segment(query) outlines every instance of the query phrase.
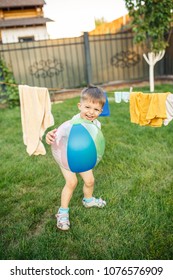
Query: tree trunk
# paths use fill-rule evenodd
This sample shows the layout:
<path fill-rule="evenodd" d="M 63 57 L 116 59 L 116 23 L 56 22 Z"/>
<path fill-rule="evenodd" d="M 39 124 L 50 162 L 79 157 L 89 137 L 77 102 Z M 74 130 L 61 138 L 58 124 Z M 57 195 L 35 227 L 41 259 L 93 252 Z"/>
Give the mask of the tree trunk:
<path fill-rule="evenodd" d="M 150 88 L 150 92 L 154 92 L 154 67 L 157 62 L 162 59 L 165 53 L 165 50 L 163 50 L 156 53 L 152 52 L 148 53 L 148 58 L 146 54 L 143 54 L 143 56 L 146 61 L 149 65 L 149 78 Z"/>

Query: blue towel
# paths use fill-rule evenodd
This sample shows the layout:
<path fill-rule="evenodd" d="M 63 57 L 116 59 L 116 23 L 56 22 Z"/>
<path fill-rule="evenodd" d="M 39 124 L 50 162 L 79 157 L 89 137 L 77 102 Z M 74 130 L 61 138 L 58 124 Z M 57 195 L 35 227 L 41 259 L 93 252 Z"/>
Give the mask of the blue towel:
<path fill-rule="evenodd" d="M 108 100 L 107 94 L 108 93 L 104 92 L 106 99 L 106 101 L 103 107 L 103 111 L 102 112 L 99 116 L 99 117 L 102 116 L 110 116 L 110 112 Z"/>

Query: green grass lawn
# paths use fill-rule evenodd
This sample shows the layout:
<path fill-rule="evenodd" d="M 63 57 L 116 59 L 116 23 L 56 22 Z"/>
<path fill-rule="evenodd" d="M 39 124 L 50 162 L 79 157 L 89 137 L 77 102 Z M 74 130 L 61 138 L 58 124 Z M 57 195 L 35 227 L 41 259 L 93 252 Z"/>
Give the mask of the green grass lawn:
<path fill-rule="evenodd" d="M 173 122 L 159 128 L 143 127 L 130 123 L 129 103 L 117 103 L 109 101 L 111 116 L 99 118 L 102 123 L 102 131 L 106 140 L 106 149 L 103 159 L 94 170 L 96 181 L 94 195 L 103 198 L 107 201 L 107 206 L 103 209 L 92 208 L 88 209 L 83 207 L 81 201 L 83 196 L 81 178 L 70 203 L 70 213 L 71 229 L 67 232 L 63 232 L 57 229 L 55 215 L 59 206 L 61 192 L 64 184 L 64 180 L 51 154 L 50 146 L 44 144 L 48 153 L 44 156 L 28 156 L 22 138 L 20 108 L 0 110 L 0 127 L 1 131 L 0 144 L 0 198 L 1 202 L 0 213 L 0 249 L 1 259 L 32 260 L 53 260 L 109 260 L 119 259 L 144 260 L 173 259 Z M 55 128 L 78 112 L 77 106 L 78 98 L 74 98 L 52 106 L 52 111 L 56 123 Z M 155 92 L 173 91 L 173 87 L 169 85 L 159 86 L 155 87 Z M 136 88 L 135 90 L 147 91 L 149 88 Z M 113 98 L 113 92 L 109 92 L 108 96 Z"/>

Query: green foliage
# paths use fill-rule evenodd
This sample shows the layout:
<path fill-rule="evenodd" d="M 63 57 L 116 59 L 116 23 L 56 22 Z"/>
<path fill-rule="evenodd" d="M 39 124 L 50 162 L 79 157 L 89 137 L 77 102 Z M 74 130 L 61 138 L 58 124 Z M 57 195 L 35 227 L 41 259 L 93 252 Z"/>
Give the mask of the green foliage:
<path fill-rule="evenodd" d="M 168 46 L 168 42 L 166 38 L 166 33 L 167 35 L 171 28 L 172 15 L 173 7 L 173 0 L 161 0 L 163 1 L 157 0 L 125 0 L 126 7 L 129 12 L 129 14 L 132 18 L 132 28 L 135 33 L 135 42 L 138 43 L 145 42 L 148 51 L 159 52 L 157 51 L 164 50 Z"/>
<path fill-rule="evenodd" d="M 0 80 L 2 84 L 0 84 L 0 102 L 1 104 L 5 104 L 9 107 L 11 108 L 19 105 L 19 99 L 18 88 L 13 84 L 16 84 L 13 74 L 6 65 L 6 64 L 1 57 L 0 60 Z"/>
<path fill-rule="evenodd" d="M 50 146 L 46 145 L 43 139 L 47 153 L 45 156 L 29 156 L 23 143 L 21 125 L 20 110 L 17 106 L 11 110 L 0 110 L 0 123 L 2 134 L 0 138 L 0 199 L 1 203 L 0 212 L 0 259 L 7 260 L 146 260 L 172 260 L 173 252 L 173 242 L 172 221 L 173 205 L 172 201 L 173 191 L 173 143 L 172 139 L 173 121 L 167 126 L 159 128 L 141 127 L 130 122 L 129 113 L 129 104 L 124 102 L 119 104 L 114 102 L 113 91 L 108 93 L 111 116 L 107 117 L 99 117 L 102 124 L 102 130 L 106 140 L 106 149 L 103 159 L 94 170 L 95 180 L 95 186 L 94 195 L 107 201 L 106 207 L 102 209 L 93 208 L 89 209 L 84 208 L 81 201 L 83 196 L 82 188 L 83 184 L 79 177 L 79 182 L 70 203 L 70 213 L 71 229 L 67 232 L 62 232 L 56 228 L 55 214 L 60 204 L 61 192 L 64 185 L 64 179 L 52 156 Z M 56 122 L 55 128 L 78 112 L 76 104 L 80 99 L 77 97 L 52 106 L 52 112 Z M 156 92 L 172 91 L 172 84 L 156 86 Z M 149 91 L 148 87 L 143 88 L 135 88 L 136 91 Z M 121 89 L 125 91 L 129 89 Z"/>

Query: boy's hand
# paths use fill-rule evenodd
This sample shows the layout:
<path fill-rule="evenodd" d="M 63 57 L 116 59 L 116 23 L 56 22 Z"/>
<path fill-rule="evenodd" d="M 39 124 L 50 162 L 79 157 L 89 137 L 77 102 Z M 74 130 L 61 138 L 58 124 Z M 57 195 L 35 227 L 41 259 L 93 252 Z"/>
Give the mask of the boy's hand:
<path fill-rule="evenodd" d="M 50 131 L 46 134 L 46 138 L 44 139 L 46 139 L 46 143 L 50 145 L 53 144 L 53 143 L 55 139 L 55 134 L 57 130 L 58 129 L 55 129 Z"/>

